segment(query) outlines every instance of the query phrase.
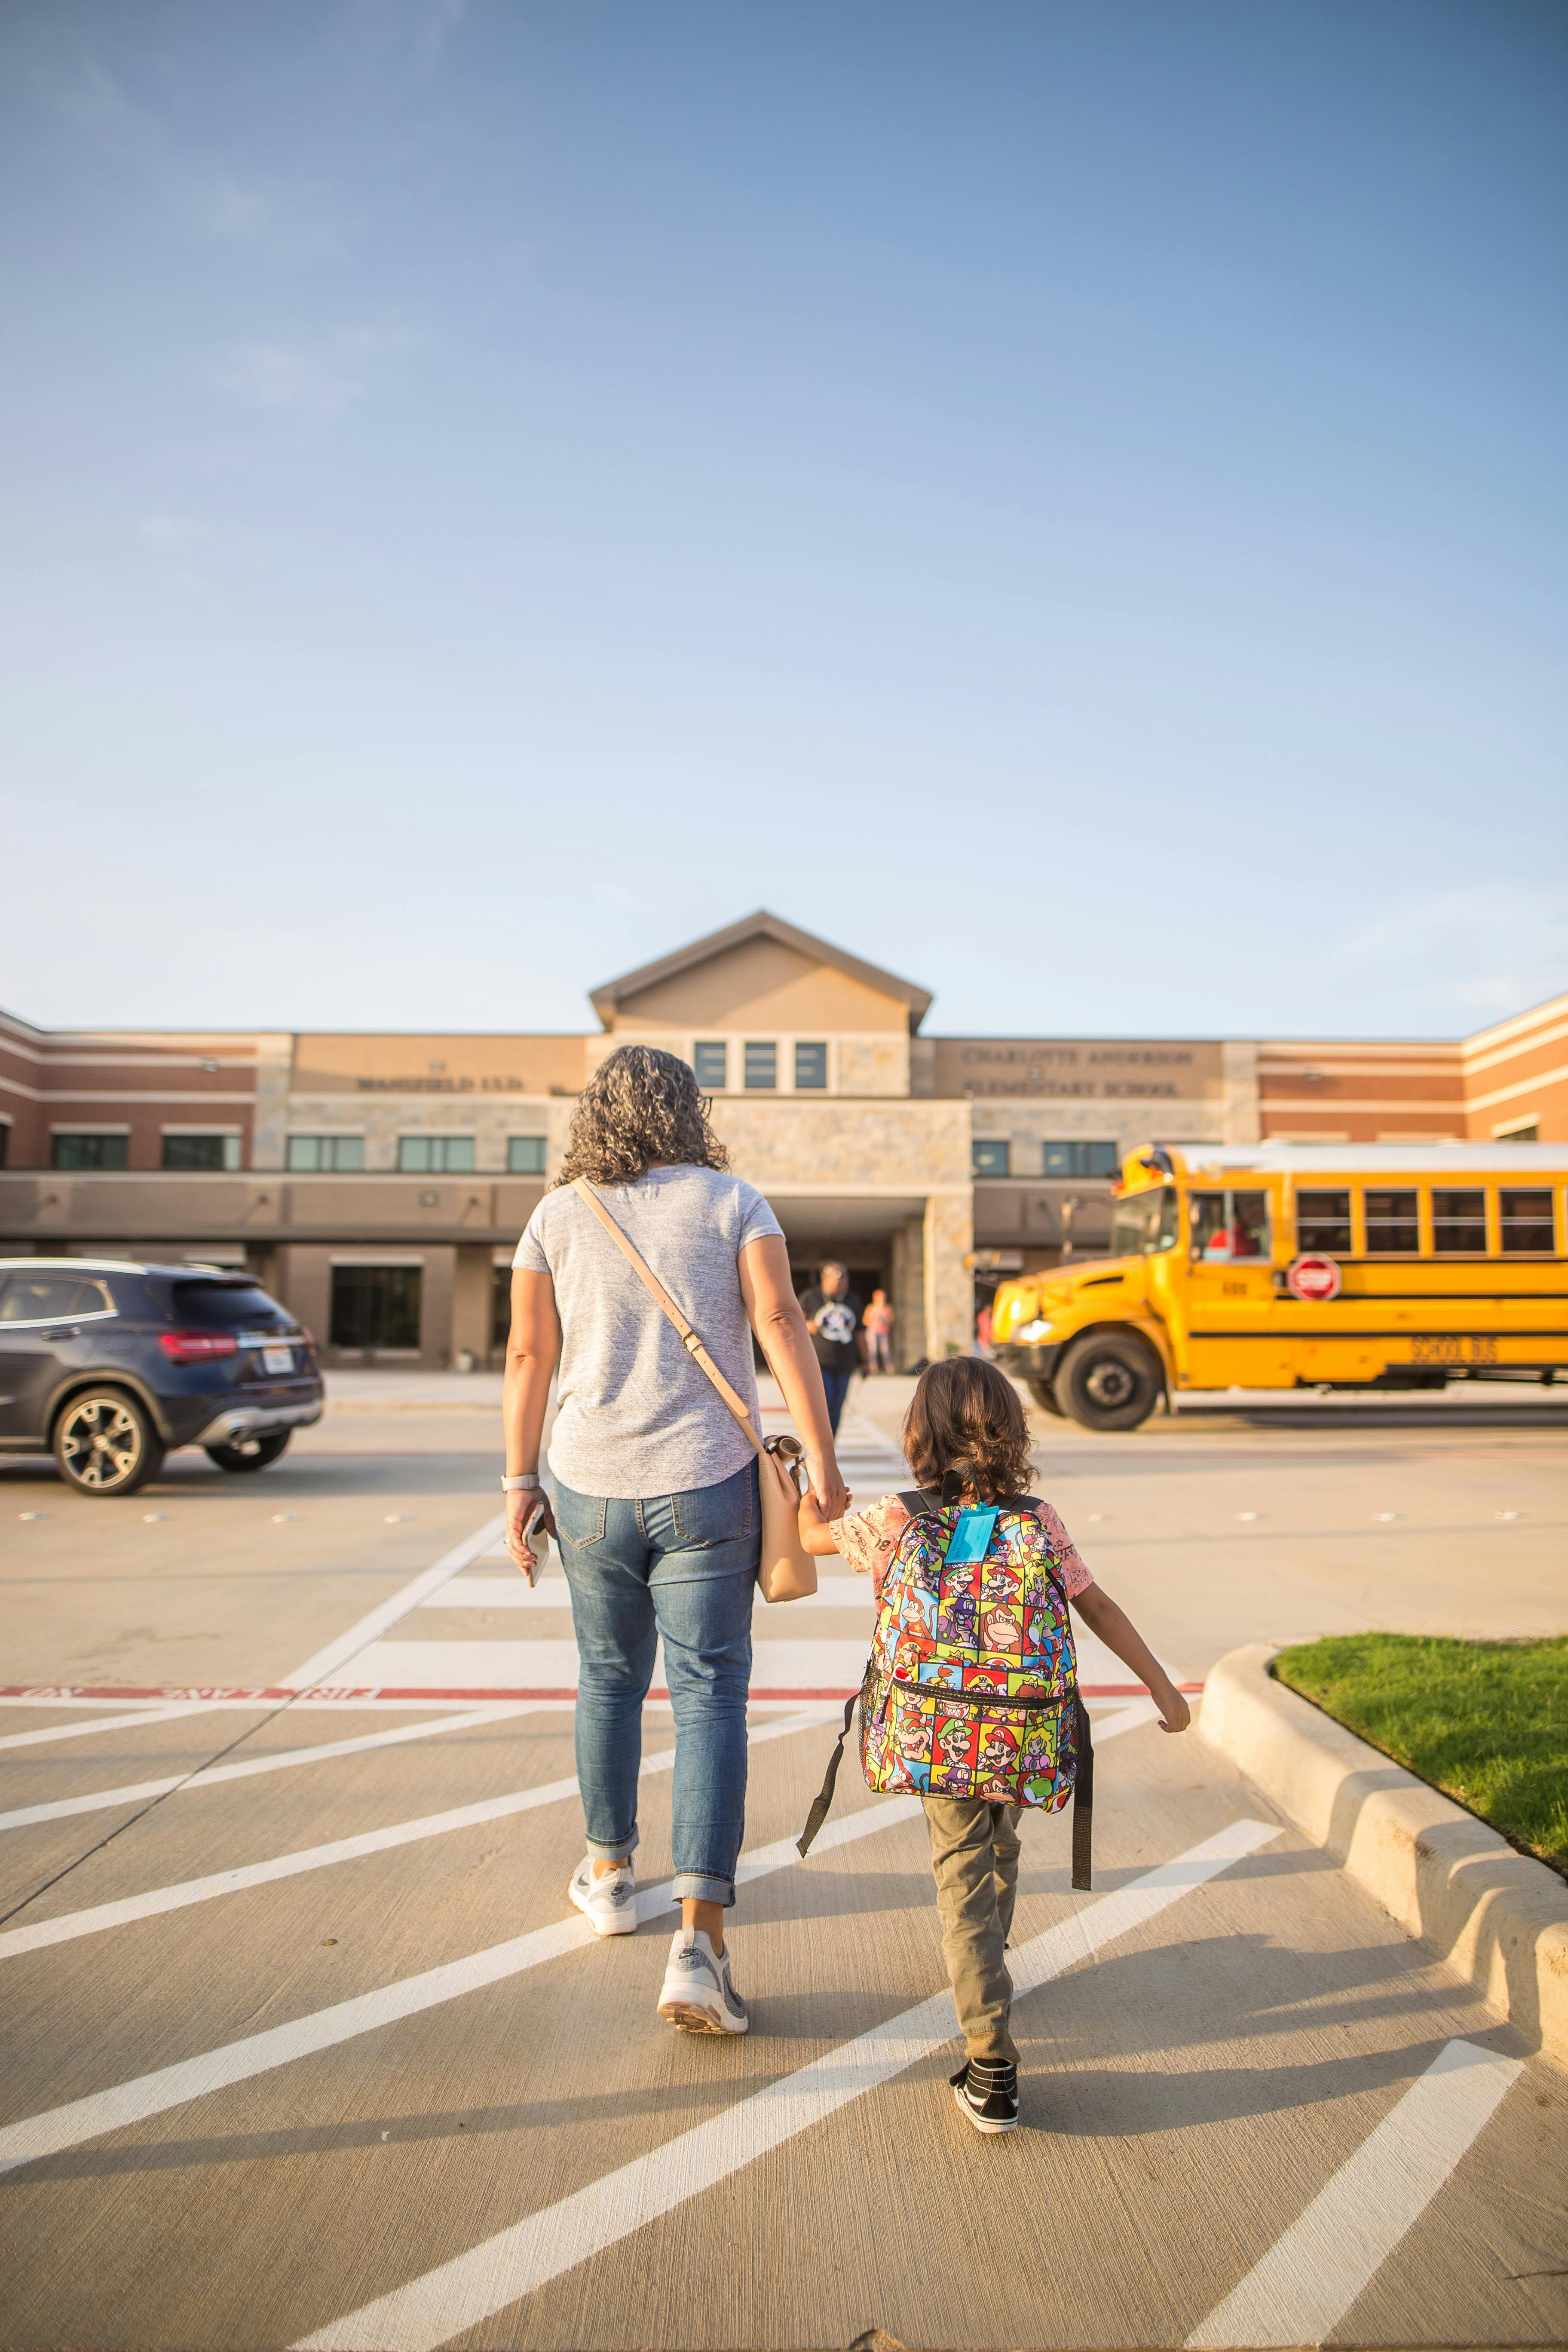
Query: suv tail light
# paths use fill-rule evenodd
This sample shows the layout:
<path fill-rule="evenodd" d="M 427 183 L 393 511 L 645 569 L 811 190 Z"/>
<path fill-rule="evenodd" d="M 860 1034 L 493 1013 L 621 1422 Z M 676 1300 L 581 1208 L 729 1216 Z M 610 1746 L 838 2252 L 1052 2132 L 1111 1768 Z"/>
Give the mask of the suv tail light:
<path fill-rule="evenodd" d="M 233 1334 L 192 1330 L 177 1330 L 160 1334 L 159 1344 L 165 1355 L 174 1362 L 186 1364 L 233 1356 L 237 1352 L 237 1341 Z"/>

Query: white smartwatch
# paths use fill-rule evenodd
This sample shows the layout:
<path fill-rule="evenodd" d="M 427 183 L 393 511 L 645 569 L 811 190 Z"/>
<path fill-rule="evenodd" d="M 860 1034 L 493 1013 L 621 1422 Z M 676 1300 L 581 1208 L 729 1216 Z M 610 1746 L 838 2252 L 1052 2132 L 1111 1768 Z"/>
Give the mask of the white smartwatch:
<path fill-rule="evenodd" d="M 502 1492 L 535 1489 L 541 1486 L 541 1480 L 538 1473 L 525 1473 L 503 1475 L 500 1482 Z"/>

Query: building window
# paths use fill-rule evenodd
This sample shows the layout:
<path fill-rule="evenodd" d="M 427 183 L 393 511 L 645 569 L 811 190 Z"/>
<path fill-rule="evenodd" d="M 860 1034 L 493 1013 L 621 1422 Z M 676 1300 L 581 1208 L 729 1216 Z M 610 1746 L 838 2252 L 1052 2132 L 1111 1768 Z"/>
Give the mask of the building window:
<path fill-rule="evenodd" d="M 10 1129 L 10 1123 L 6 1121 L 0 1121 L 0 1168 L 4 1168 L 6 1164 Z"/>
<path fill-rule="evenodd" d="M 128 1135 L 122 1131 L 94 1133 L 55 1133 L 51 1139 L 51 1167 L 66 1171 L 124 1171 L 128 1164 Z"/>
<path fill-rule="evenodd" d="M 1486 1255 L 1487 1244 L 1486 1193 L 1480 1189 L 1433 1191 L 1433 1246 L 1436 1254 Z"/>
<path fill-rule="evenodd" d="M 331 1271 L 330 1339 L 333 1348 L 351 1349 L 418 1349 L 420 1342 L 422 1268 L 415 1265 L 335 1265 Z"/>
<path fill-rule="evenodd" d="M 546 1166 L 547 1139 L 542 1136 L 514 1136 L 508 1138 L 507 1168 L 509 1174 L 535 1175 L 543 1173 Z"/>
<path fill-rule="evenodd" d="M 693 1066 L 699 1087 L 705 1092 L 721 1091 L 727 1087 L 727 1046 L 724 1041 L 698 1041 L 693 1047 Z"/>
<path fill-rule="evenodd" d="M 827 1083 L 827 1048 L 826 1041 L 796 1043 L 795 1049 L 795 1087 L 797 1091 L 826 1089 Z"/>
<path fill-rule="evenodd" d="M 1350 1194 L 1347 1191 L 1299 1191 L 1296 1197 L 1297 1246 L 1300 1253 L 1319 1252 L 1347 1255 L 1352 1248 Z"/>
<path fill-rule="evenodd" d="M 1368 1190 L 1364 1195 L 1365 1244 L 1367 1255 L 1417 1255 L 1420 1246 L 1416 1193 L 1414 1190 L 1384 1191 Z"/>
<path fill-rule="evenodd" d="M 475 1143 L 473 1136 L 411 1135 L 398 1139 L 398 1172 L 426 1174 L 473 1173 L 475 1164 Z"/>
<path fill-rule="evenodd" d="M 1552 1253 L 1555 1247 L 1552 1193 L 1547 1189 L 1518 1190 L 1503 1189 L 1500 1193 L 1500 1240 L 1502 1252 Z"/>
<path fill-rule="evenodd" d="M 1010 1141 L 1006 1139 L 974 1139 L 972 1144 L 972 1170 L 976 1178 L 1006 1178 L 1010 1173 Z"/>
<path fill-rule="evenodd" d="M 491 1308 L 489 1345 L 493 1351 L 501 1351 L 507 1348 L 510 1330 L 512 1266 L 509 1264 L 495 1265 L 492 1270 Z"/>
<path fill-rule="evenodd" d="M 357 1135 L 289 1135 L 287 1145 L 287 1168 L 294 1172 L 362 1172 L 363 1166 L 363 1138 Z"/>
<path fill-rule="evenodd" d="M 1496 1130 L 1494 1140 L 1504 1143 L 1536 1143 L 1539 1139 L 1539 1120 L 1533 1117 L 1519 1125 L 1507 1125 Z"/>
<path fill-rule="evenodd" d="M 1043 1147 L 1042 1173 L 1047 1177 L 1106 1177 L 1115 1175 L 1119 1167 L 1118 1148 L 1115 1141 L 1047 1141 Z"/>
<path fill-rule="evenodd" d="M 744 1087 L 749 1090 L 772 1090 L 777 1087 L 777 1046 L 771 1042 L 747 1042 L 744 1047 Z"/>
<path fill-rule="evenodd" d="M 162 1141 L 162 1167 L 167 1171 L 236 1171 L 240 1167 L 240 1136 L 233 1134 L 187 1134 L 165 1132 Z"/>

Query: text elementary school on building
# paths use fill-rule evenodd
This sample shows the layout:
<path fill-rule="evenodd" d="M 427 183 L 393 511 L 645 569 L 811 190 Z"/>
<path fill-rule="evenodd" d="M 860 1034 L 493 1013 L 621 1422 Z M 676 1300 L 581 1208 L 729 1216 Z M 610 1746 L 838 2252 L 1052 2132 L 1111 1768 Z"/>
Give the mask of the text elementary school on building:
<path fill-rule="evenodd" d="M 0 1014 L 0 1250 L 244 1265 L 317 1334 L 328 1361 L 497 1362 L 505 1339 L 510 1261 L 517 1238 L 563 1153 L 574 1097 L 608 1051 L 626 1041 L 658 1045 L 691 1062 L 737 1171 L 763 1189 L 781 1218 L 800 1282 L 827 1255 L 845 1261 L 862 1297 L 879 1283 L 894 1299 L 899 1364 L 972 1344 L 976 1288 L 1106 1246 L 1111 1176 L 1137 1144 L 1558 1139 L 1568 1137 L 1568 996 L 1458 1043 L 925 1036 L 930 993 L 763 911 L 592 992 L 598 1034 L 467 1035 L 43 1031 Z"/>

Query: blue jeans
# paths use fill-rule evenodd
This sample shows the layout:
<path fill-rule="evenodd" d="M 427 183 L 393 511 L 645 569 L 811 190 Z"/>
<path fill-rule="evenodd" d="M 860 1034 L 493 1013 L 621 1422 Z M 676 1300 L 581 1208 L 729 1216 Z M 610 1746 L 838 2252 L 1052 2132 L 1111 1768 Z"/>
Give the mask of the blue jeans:
<path fill-rule="evenodd" d="M 659 1637 L 675 1720 L 672 1897 L 733 1904 L 735 1866 L 743 1832 L 747 1767 L 746 1706 L 752 1660 L 751 1617 L 762 1538 L 758 1472 L 755 1462 L 714 1486 L 655 1498 L 594 1497 L 557 1486 L 555 1513 L 580 1660 L 574 1747 L 591 1856 L 616 1860 L 637 1848 L 642 1706 L 652 1678 Z"/>
<path fill-rule="evenodd" d="M 822 1368 L 822 1376 L 831 1431 L 837 1435 L 840 1417 L 853 1376 L 853 1372 L 837 1372 Z"/>

